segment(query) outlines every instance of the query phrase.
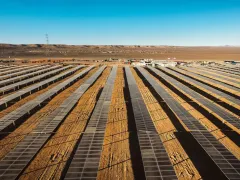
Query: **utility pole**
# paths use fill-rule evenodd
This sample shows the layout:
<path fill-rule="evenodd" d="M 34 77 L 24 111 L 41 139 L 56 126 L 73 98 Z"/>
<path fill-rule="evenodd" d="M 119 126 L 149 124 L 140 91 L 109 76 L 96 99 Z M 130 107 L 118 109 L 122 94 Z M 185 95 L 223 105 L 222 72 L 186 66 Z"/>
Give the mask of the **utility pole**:
<path fill-rule="evenodd" d="M 48 34 L 45 34 L 46 40 L 46 50 L 45 54 L 46 52 L 46 58 L 47 56 L 49 61 L 51 59 L 48 57 L 49 55 L 49 38 Z"/>
<path fill-rule="evenodd" d="M 48 46 L 49 43 L 48 34 L 46 34 L 46 43 Z"/>

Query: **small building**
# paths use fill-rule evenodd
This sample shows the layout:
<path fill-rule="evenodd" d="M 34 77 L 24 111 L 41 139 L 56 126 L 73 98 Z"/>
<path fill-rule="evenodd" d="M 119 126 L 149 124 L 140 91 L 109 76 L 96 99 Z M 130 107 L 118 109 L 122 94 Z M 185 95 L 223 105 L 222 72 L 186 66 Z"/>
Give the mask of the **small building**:
<path fill-rule="evenodd" d="M 131 65 L 136 66 L 146 66 L 146 63 L 144 62 L 134 62 L 132 63 L 131 64 Z"/>
<path fill-rule="evenodd" d="M 233 65 L 240 65 L 240 61 L 234 61 L 230 63 Z"/>
<path fill-rule="evenodd" d="M 240 64 L 240 61 L 238 60 L 225 60 L 224 63 L 229 64 L 235 65 Z"/>
<path fill-rule="evenodd" d="M 229 64 L 235 61 L 231 60 L 225 60 L 224 63 Z"/>
<path fill-rule="evenodd" d="M 184 61 L 179 61 L 178 60 L 177 65 L 182 66 L 186 66 L 188 63 Z"/>
<path fill-rule="evenodd" d="M 156 66 L 157 68 L 157 66 L 166 67 L 175 67 L 177 64 L 177 62 L 165 60 L 154 60 L 153 62 L 152 60 L 152 64 L 151 62 L 152 66 Z"/>

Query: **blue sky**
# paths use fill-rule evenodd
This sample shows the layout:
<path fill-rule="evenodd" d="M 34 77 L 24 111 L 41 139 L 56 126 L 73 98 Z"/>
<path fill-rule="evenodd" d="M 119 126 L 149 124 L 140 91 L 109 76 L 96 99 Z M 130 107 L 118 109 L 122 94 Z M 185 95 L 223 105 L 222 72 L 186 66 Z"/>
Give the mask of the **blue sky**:
<path fill-rule="evenodd" d="M 140 0 L 7 0 L 0 0 L 0 43 L 14 43 L 18 44 L 45 43 L 45 34 L 48 33 L 50 43 L 55 44 L 116 44 L 131 45 L 135 44 L 144 45 L 185 45 L 189 46 L 216 45 L 240 45 L 240 0 Z"/>

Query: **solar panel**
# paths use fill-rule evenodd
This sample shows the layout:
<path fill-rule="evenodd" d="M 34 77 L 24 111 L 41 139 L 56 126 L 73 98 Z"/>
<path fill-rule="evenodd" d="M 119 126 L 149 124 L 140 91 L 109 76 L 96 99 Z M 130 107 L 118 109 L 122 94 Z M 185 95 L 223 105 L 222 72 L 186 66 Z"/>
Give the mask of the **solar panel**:
<path fill-rule="evenodd" d="M 49 77 L 51 77 L 67 69 L 71 68 L 71 66 L 66 66 L 68 67 L 62 67 L 62 68 L 51 71 L 44 74 L 42 74 L 38 76 L 24 80 L 25 81 L 21 81 L 17 83 L 16 83 L 0 88 L 0 94 L 5 94 L 9 91 L 13 90 L 15 91 L 21 88 L 26 86 L 27 85 L 37 82 L 38 82 Z M 83 65 L 82 67 L 84 67 Z"/>
<path fill-rule="evenodd" d="M 1 68 L 1 72 L 10 71 L 8 70 L 16 69 L 20 67 L 30 67 L 26 65 L 20 65 L 22 66 L 16 65 L 3 65 Z"/>
<path fill-rule="evenodd" d="M 139 90 L 136 82 L 133 76 L 129 67 L 125 67 L 126 76 L 129 88 L 135 123 L 136 121 L 137 133 L 142 158 L 146 179 L 177 179 L 176 175 L 167 153 L 159 136 L 146 106 Z"/>
<path fill-rule="evenodd" d="M 195 87 L 202 90 L 202 91 L 206 92 L 206 93 L 214 98 L 218 99 L 219 103 L 220 102 L 222 101 L 222 97 L 226 98 L 228 101 L 228 103 L 229 105 L 234 107 L 239 105 L 240 104 L 240 100 L 225 93 L 211 87 L 205 84 L 188 77 L 183 75 L 182 74 L 175 71 L 175 69 L 160 68 L 161 70 L 174 76 L 177 78 L 181 78 L 181 80 L 182 80 L 192 87 Z M 222 105 L 221 103 L 218 104 Z M 208 99 L 208 96 L 207 97 Z"/>
<path fill-rule="evenodd" d="M 1 99 L 0 105 L 0 109 L 8 108 L 9 104 L 13 103 L 18 100 L 22 98 L 24 96 L 26 96 L 37 90 L 41 89 L 44 87 L 48 86 L 48 85 L 53 83 L 66 77 L 74 73 L 81 68 L 82 68 L 82 66 L 78 66 L 78 67 L 72 69 L 68 71 L 61 74 L 55 76 L 46 80 L 40 82 L 22 90 L 16 92 L 12 94 Z M 72 66 L 67 66 L 55 71 L 62 71 L 70 68 Z"/>
<path fill-rule="evenodd" d="M 44 141 L 46 141 L 49 135 L 47 134 L 29 134 L 24 140 L 19 143 L 15 149 L 14 149 L 3 158 L 0 162 L 0 179 L 17 179 L 18 176 L 26 166 L 29 163 L 29 159 L 32 159 L 35 154 L 36 154 L 41 147 Z M 30 150 L 29 146 L 30 147 L 32 148 Z"/>
<path fill-rule="evenodd" d="M 40 106 L 45 102 L 49 100 L 54 96 L 69 86 L 83 76 L 95 66 L 92 66 L 84 70 L 70 78 L 61 83 L 44 93 L 40 95 L 33 100 L 28 102 L 17 109 L 8 114 L 0 119 L 0 132 L 4 131 L 10 128 L 10 129 L 15 127 L 15 124 L 22 118 L 32 113 L 33 110 L 39 106 Z M 73 72 L 82 67 L 80 65 L 72 70 L 67 72 L 66 73 L 65 75 L 69 73 L 75 73 Z"/>
<path fill-rule="evenodd" d="M 226 121 L 239 129 L 240 129 L 240 123 L 239 119 L 219 106 L 213 103 L 209 100 L 205 98 L 198 93 L 181 83 L 180 82 L 156 69 L 150 67 L 149 69 L 155 73 L 159 76 L 166 80 L 172 84 L 177 88 L 180 89 L 188 95 L 191 96 L 193 101 L 197 101 L 209 109 L 213 112 L 217 114 L 223 119 Z M 179 75 L 178 77 L 179 77 L 183 78 Z"/>
<path fill-rule="evenodd" d="M 7 71 L 2 71 L 0 74 L 0 76 L 7 74 L 15 73 L 23 70 L 30 69 L 34 67 L 40 66 L 38 65 L 34 65 L 32 66 L 28 66 L 24 67 L 20 66 L 18 68 L 9 70 Z"/>
<path fill-rule="evenodd" d="M 213 84 L 218 85 L 220 85 L 227 88 L 232 90 L 236 92 L 239 92 L 239 88 L 233 86 L 217 81 L 216 80 L 204 77 L 201 76 L 193 73 L 184 71 L 178 68 L 169 68 L 175 71 L 184 73 L 183 77 L 184 76 L 195 77 L 195 78 L 197 77 L 199 81 L 206 82 L 205 83 L 210 84 L 208 82 L 213 83 Z M 199 83 L 203 84 L 202 86 L 204 85 L 205 88 L 209 88 L 207 87 L 211 88 L 209 86 L 205 85 L 204 84 L 204 83 L 199 82 Z M 215 89 L 216 92 L 220 90 Z M 191 77 L 192 81 L 195 81 L 192 79 Z M 222 93 L 225 94 L 227 93 Z M 203 80 L 207 80 L 205 81 Z M 207 83 L 206 81 L 208 81 Z M 212 89 L 214 89 L 213 87 Z"/>
<path fill-rule="evenodd" d="M 207 69 L 212 69 L 218 71 L 227 73 L 235 75 L 240 75 L 239 73 L 230 71 L 229 70 L 221 69 L 216 67 L 210 66 L 206 66 Z"/>
<path fill-rule="evenodd" d="M 229 68 L 237 69 L 240 69 L 240 67 L 230 64 L 222 64 L 218 63 L 215 65 Z"/>
<path fill-rule="evenodd" d="M 23 140 L 9 153 L 0 161 L 0 179 L 4 178 L 9 179 L 13 179 L 17 178 L 32 159 L 47 141 L 51 134 L 51 133 L 55 131 L 58 126 L 66 117 L 71 111 L 77 103 L 81 97 L 87 90 L 96 80 L 101 74 L 106 67 L 107 66 L 102 66 L 100 69 L 77 89 L 54 111 L 43 121 L 41 121 L 31 134 L 25 136 Z M 93 65 L 84 70 L 85 73 L 92 69 Z"/>
<path fill-rule="evenodd" d="M 160 96 L 169 96 L 165 100 L 166 103 L 170 108 L 176 115 L 187 127 L 192 135 L 211 158 L 223 173 L 228 179 L 240 178 L 239 169 L 236 168 L 235 163 L 234 163 L 228 159 L 227 158 L 226 154 L 228 154 L 232 155 L 231 160 L 238 161 L 238 165 L 239 164 L 239 160 L 230 153 L 208 130 L 196 119 L 185 109 L 181 106 L 181 104 L 177 101 L 162 87 L 158 84 L 156 80 L 155 81 L 147 71 L 140 67 L 137 67 L 138 70 L 150 84 L 158 94 Z M 173 83 L 174 79 L 168 76 L 152 67 L 148 67 L 149 69 L 165 80 L 171 83 Z M 227 171 L 226 171 L 224 166 L 221 165 L 224 160 L 225 163 L 226 161 L 229 166 L 227 167 L 231 173 L 230 175 Z M 179 87 L 175 84 L 176 86 L 182 90 L 185 88 Z M 178 81 L 177 84 L 181 84 Z M 186 90 L 189 87 L 185 87 Z M 215 155 L 213 154 L 217 155 L 219 156 L 213 156 Z M 201 134 L 202 132 L 203 136 Z M 154 82 L 156 83 L 151 83 Z"/>
<path fill-rule="evenodd" d="M 225 66 L 211 66 L 210 64 L 210 67 L 216 67 L 214 68 L 225 70 L 231 72 L 235 72 L 239 73 L 240 69 L 240 68 L 232 68 Z"/>
<path fill-rule="evenodd" d="M 223 72 L 218 71 L 213 69 L 209 69 L 208 67 L 208 69 L 204 67 L 205 68 L 200 68 L 205 70 L 206 70 L 206 71 L 215 73 L 216 75 L 216 73 L 224 76 L 227 77 L 236 78 L 240 78 L 236 75 L 235 75 Z"/>
<path fill-rule="evenodd" d="M 0 70 L 2 71 L 6 70 L 6 71 L 11 69 L 12 68 L 16 68 L 13 66 L 0 65 Z"/>
<path fill-rule="evenodd" d="M 22 80 L 20 79 L 26 76 L 27 78 L 28 76 L 26 75 L 31 75 L 28 73 L 32 73 L 33 71 L 33 73 L 46 68 L 53 67 L 49 65 L 44 65 L 39 67 L 34 67 L 31 69 L 25 70 L 18 72 L 14 73 L 1 76 L 0 77 L 0 87 L 7 84 L 6 82 L 10 81 L 17 82 L 18 79 Z M 56 67 L 61 67 L 59 66 L 53 66 Z M 2 82 L 6 81 L 5 82 L 5 83 Z"/>
<path fill-rule="evenodd" d="M 83 134 L 79 144 L 68 169 L 66 175 L 64 179 L 96 179 L 98 170 L 99 162 L 100 160 L 105 131 L 108 115 L 109 108 L 111 101 L 112 93 L 117 72 L 117 66 L 114 66 L 109 76 L 97 103 L 84 133 Z"/>
<path fill-rule="evenodd" d="M 204 77 L 217 80 L 218 81 L 237 87 L 238 86 L 240 87 L 238 84 L 239 84 L 239 81 L 229 78 L 226 76 L 222 77 L 224 76 L 218 76 L 216 75 L 220 73 L 214 74 L 213 74 L 207 70 L 206 72 L 206 69 L 200 68 L 200 69 L 188 67 L 187 68 L 181 67 L 178 68 L 185 70 L 189 72 L 193 72 L 192 73 L 200 75 L 202 77 Z M 236 86 L 233 84 L 232 83 L 235 83 L 236 85 Z M 228 83 L 229 81 L 230 83 Z"/>

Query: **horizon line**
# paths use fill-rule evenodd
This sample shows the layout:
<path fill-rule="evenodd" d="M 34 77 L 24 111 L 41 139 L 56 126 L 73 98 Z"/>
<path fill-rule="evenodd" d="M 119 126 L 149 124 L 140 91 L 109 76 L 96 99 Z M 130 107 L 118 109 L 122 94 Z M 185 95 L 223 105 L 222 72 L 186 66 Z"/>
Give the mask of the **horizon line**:
<path fill-rule="evenodd" d="M 36 43 L 0 43 L 0 45 L 59 45 L 76 46 L 166 46 L 183 47 L 240 47 L 240 45 L 162 45 L 146 44 L 64 44 L 56 43 L 52 44 Z"/>

